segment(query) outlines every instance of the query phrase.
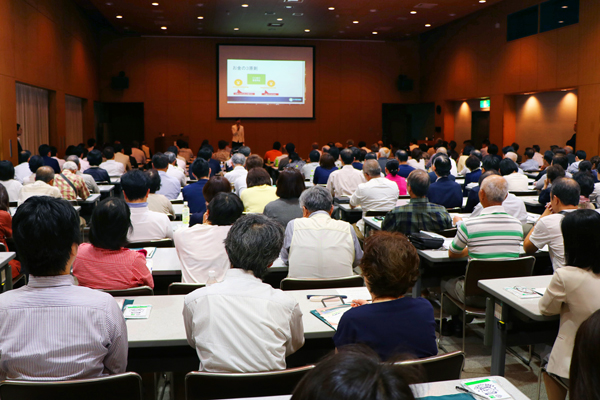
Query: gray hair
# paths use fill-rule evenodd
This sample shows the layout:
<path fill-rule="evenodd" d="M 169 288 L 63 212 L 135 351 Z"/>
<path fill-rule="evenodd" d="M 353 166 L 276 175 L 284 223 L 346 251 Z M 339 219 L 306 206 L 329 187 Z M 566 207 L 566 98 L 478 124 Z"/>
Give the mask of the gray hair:
<path fill-rule="evenodd" d="M 443 147 L 439 147 L 436 152 L 437 153 L 446 154 L 447 156 L 447 149 Z"/>
<path fill-rule="evenodd" d="M 250 156 L 251 152 L 251 149 L 247 146 L 243 146 L 238 149 L 238 153 L 240 153 L 244 155 L 246 157 Z"/>
<path fill-rule="evenodd" d="M 62 170 L 73 170 L 77 171 L 78 169 L 78 165 L 71 161 L 66 161 L 63 165 Z"/>
<path fill-rule="evenodd" d="M 261 278 L 266 273 L 269 265 L 273 263 L 277 258 L 283 245 L 284 232 L 283 227 L 276 221 L 261 214 L 250 214 L 239 218 L 232 226 L 224 242 L 226 251 L 232 268 L 237 268 L 252 272 L 256 278 Z"/>
<path fill-rule="evenodd" d="M 364 162 L 363 169 L 363 173 L 371 177 L 379 177 L 381 174 L 381 168 L 379 164 L 376 160 L 368 160 Z"/>
<path fill-rule="evenodd" d="M 490 175 L 483 180 L 481 184 L 481 189 L 486 195 L 488 201 L 495 203 L 502 203 L 506 198 L 508 194 L 508 183 L 504 177 L 497 175 Z"/>
<path fill-rule="evenodd" d="M 74 155 L 71 155 L 66 158 L 67 163 L 68 162 L 74 162 L 77 166 L 79 169 L 80 165 L 80 160 L 78 156 Z"/>
<path fill-rule="evenodd" d="M 168 159 L 168 161 L 171 165 L 175 161 L 177 157 L 175 153 L 168 151 L 163 154 L 166 155 Z"/>
<path fill-rule="evenodd" d="M 414 195 L 420 198 L 424 197 L 427 195 L 430 184 L 430 178 L 427 172 L 423 170 L 419 169 L 414 169 L 409 175 L 407 179 L 407 184 L 411 189 Z"/>
<path fill-rule="evenodd" d="M 232 156 L 231 160 L 234 165 L 245 165 L 246 157 L 243 155 L 245 154 L 237 153 Z"/>
<path fill-rule="evenodd" d="M 380 157 L 385 157 L 385 158 L 389 157 L 390 153 L 390 149 L 386 147 L 383 147 L 379 149 L 379 153 Z"/>
<path fill-rule="evenodd" d="M 43 166 L 38 168 L 35 174 L 36 176 L 36 181 L 42 181 L 46 183 L 48 183 L 54 179 L 55 174 L 53 168 L 48 166 Z"/>
<path fill-rule="evenodd" d="M 333 204 L 333 198 L 330 192 L 325 188 L 321 186 L 314 186 L 302 192 L 299 199 L 300 208 L 304 207 L 310 212 L 323 211 L 330 212 Z"/>

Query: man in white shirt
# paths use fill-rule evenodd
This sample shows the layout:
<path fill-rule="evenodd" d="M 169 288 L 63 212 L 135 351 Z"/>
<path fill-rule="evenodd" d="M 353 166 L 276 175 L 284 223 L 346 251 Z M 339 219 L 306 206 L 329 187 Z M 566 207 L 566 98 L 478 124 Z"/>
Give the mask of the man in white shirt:
<path fill-rule="evenodd" d="M 161 180 L 161 188 L 155 193 L 162 194 L 170 200 L 178 199 L 177 198 L 181 192 L 181 184 L 179 180 L 167 174 L 168 166 L 169 166 L 168 157 L 164 154 L 159 152 L 155 154 L 152 158 L 152 162 L 153 166 L 159 173 Z"/>
<path fill-rule="evenodd" d="M 122 163 L 115 161 L 115 153 L 113 147 L 106 147 L 103 152 L 103 154 L 107 161 L 100 164 L 99 167 L 107 171 L 110 176 L 122 176 L 125 172 L 125 167 Z"/>
<path fill-rule="evenodd" d="M 18 180 L 14 179 L 15 169 L 10 161 L 5 160 L 0 162 L 0 183 L 6 188 L 9 198 L 9 202 L 17 201 L 20 191 L 23 186 Z"/>
<path fill-rule="evenodd" d="M 234 167 L 232 171 L 226 173 L 225 177 L 232 185 L 235 193 L 240 194 L 237 187 L 235 187 L 235 183 L 238 179 L 242 179 L 245 181 L 248 171 L 244 167 L 246 161 L 246 157 L 241 153 L 237 153 L 232 156 L 231 161 Z"/>
<path fill-rule="evenodd" d="M 187 179 L 183 170 L 180 169 L 177 165 L 177 157 L 174 153 L 170 152 L 163 153 L 168 157 L 169 164 L 166 173 L 170 176 L 178 180 L 181 187 L 185 187 L 187 183 Z"/>
<path fill-rule="evenodd" d="M 18 159 L 19 163 L 15 168 L 15 179 L 19 181 L 19 182 L 23 184 L 25 179 L 30 177 L 33 173 L 29 167 L 29 160 L 31 157 L 31 153 L 26 150 L 19 153 Z"/>
<path fill-rule="evenodd" d="M 352 165 L 354 158 L 351 149 L 344 149 L 339 153 L 343 163 L 342 169 L 334 171 L 330 174 L 327 183 L 327 188 L 333 197 L 351 196 L 356 190 L 359 184 L 364 183 L 365 179 L 361 171 L 355 169 Z"/>
<path fill-rule="evenodd" d="M 310 163 L 305 164 L 302 168 L 302 174 L 305 180 L 312 182 L 314 176 L 314 172 L 319 165 L 319 161 L 321 155 L 318 150 L 312 150 L 309 155 Z"/>
<path fill-rule="evenodd" d="M 533 254 L 546 245 L 548 245 L 553 268 L 555 270 L 566 265 L 565 264 L 564 243 L 561 228 L 561 223 L 565 213 L 576 211 L 578 207 L 580 196 L 580 189 L 578 184 L 575 180 L 568 178 L 562 178 L 555 180 L 552 185 L 550 207 L 547 207 L 538 221 L 530 231 L 523 243 L 523 247 L 526 253 Z"/>
<path fill-rule="evenodd" d="M 48 166 L 43 166 L 38 168 L 35 175 L 37 180 L 32 184 L 26 185 L 21 188 L 18 200 L 18 204 L 19 206 L 29 198 L 35 196 L 48 196 L 58 198 L 62 198 L 60 190 L 54 186 L 54 170 Z"/>
<path fill-rule="evenodd" d="M 121 176 L 121 185 L 124 194 L 124 198 L 130 207 L 132 228 L 128 235 L 129 242 L 141 242 L 169 238 L 173 239 L 173 232 L 169 218 L 166 214 L 150 211 L 148 207 L 147 199 L 150 191 L 148 178 L 146 174 L 140 170 L 133 170 Z"/>
<path fill-rule="evenodd" d="M 363 166 L 363 172 L 366 182 L 359 185 L 350 200 L 351 209 L 360 206 L 362 209 L 364 218 L 367 211 L 390 211 L 395 207 L 398 200 L 399 192 L 398 185 L 394 182 L 381 176 L 381 170 L 377 160 L 366 160 Z M 356 223 L 357 233 L 358 237 L 364 235 L 364 221 L 362 219 Z"/>
<path fill-rule="evenodd" d="M 254 372 L 280 370 L 287 368 L 285 358 L 299 349 L 304 343 L 304 333 L 301 310 L 293 297 L 262 282 L 261 278 L 276 258 L 282 245 L 283 237 L 282 229 L 277 222 L 263 215 L 254 214 L 241 217 L 232 226 L 225 240 L 225 247 L 231 266 L 223 281 L 194 291 L 185 297 L 183 315 L 188 343 L 197 350 L 200 361 L 199 370 L 210 372 Z"/>
<path fill-rule="evenodd" d="M 527 224 L 528 215 L 524 201 L 518 197 L 513 194 L 509 193 L 505 199 L 502 203 L 502 206 L 507 213 L 512 216 L 516 218 L 523 224 Z M 479 202 L 474 208 L 472 212 L 470 218 L 475 217 L 481 215 L 483 209 L 483 205 Z M 499 175 L 495 170 L 486 171 L 482 176 L 483 178 L 482 180 L 486 179 L 489 175 Z"/>
<path fill-rule="evenodd" d="M 458 176 L 458 171 L 456 161 L 450 157 L 447 153 L 447 149 L 443 147 L 440 147 L 436 150 L 436 154 L 443 154 L 447 156 L 449 158 L 451 165 L 450 175 L 453 175 L 454 177 Z M 433 166 L 433 162 L 432 160 L 432 164 Z M 433 156 L 432 159 L 433 161 Z"/>
<path fill-rule="evenodd" d="M 66 161 L 69 162 L 69 161 L 73 162 L 77 165 L 78 169 L 76 175 L 82 177 L 90 193 L 100 193 L 99 187 L 97 185 L 93 176 L 86 174 L 81 172 L 82 168 L 81 161 L 77 155 L 71 155 L 67 157 Z"/>
<path fill-rule="evenodd" d="M 518 173 L 518 165 L 514 161 L 509 158 L 504 158 L 500 163 L 500 173 L 506 180 L 508 184 L 508 191 L 525 191 L 529 190 L 528 185 L 528 178 L 526 175 Z"/>

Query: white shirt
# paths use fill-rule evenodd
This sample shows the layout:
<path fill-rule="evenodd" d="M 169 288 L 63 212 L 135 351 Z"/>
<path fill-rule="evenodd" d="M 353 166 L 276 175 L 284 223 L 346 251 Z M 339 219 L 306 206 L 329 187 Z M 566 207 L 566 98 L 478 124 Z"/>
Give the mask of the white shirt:
<path fill-rule="evenodd" d="M 407 162 L 408 165 L 416 169 L 426 170 L 425 165 L 425 160 L 423 159 L 417 162 L 416 160 L 411 158 Z"/>
<path fill-rule="evenodd" d="M 529 238 L 532 244 L 539 249 L 543 248 L 546 244 L 549 248 L 549 252 L 552 264 L 554 270 L 565 266 L 565 257 L 563 235 L 562 236 L 561 223 L 564 215 L 560 213 L 555 213 L 539 219 L 533 228 L 533 231 Z M 563 210 L 566 212 L 576 211 L 574 210 Z"/>
<path fill-rule="evenodd" d="M 286 368 L 285 357 L 297 351 L 304 343 L 304 331 L 301 312 L 298 303 L 290 295 L 263 282 L 252 274 L 241 269 L 233 268 L 227 271 L 224 281 L 194 291 L 185 296 L 183 314 L 188 343 L 197 350 L 200 361 L 199 370 L 211 372 L 251 372 L 281 370 Z"/>
<path fill-rule="evenodd" d="M 187 179 L 184 172 L 181 169 L 170 164 L 168 167 L 166 174 L 170 176 L 175 178 L 176 179 L 180 182 L 180 186 L 182 187 L 186 186 L 187 182 Z"/>
<path fill-rule="evenodd" d="M 510 215 L 518 219 L 523 224 L 527 223 L 528 216 L 524 202 L 518 197 L 513 194 L 509 193 L 507 197 L 502 204 L 502 206 L 506 212 Z M 470 218 L 475 217 L 480 215 L 483 208 L 480 202 L 475 206 Z"/>
<path fill-rule="evenodd" d="M 525 191 L 529 190 L 528 187 L 528 176 L 518 173 L 511 173 L 511 174 L 503 176 L 506 180 L 508 184 L 508 191 Z"/>
<path fill-rule="evenodd" d="M 18 205 L 20 205 L 24 202 L 30 197 L 37 196 L 48 196 L 56 198 L 62 198 L 60 190 L 57 187 L 51 186 L 46 183 L 42 181 L 35 181 L 33 184 L 26 185 L 21 188 L 18 200 Z"/>
<path fill-rule="evenodd" d="M 186 169 L 187 164 L 185 160 L 178 157 L 176 159 L 177 165 L 181 170 L 185 171 Z"/>
<path fill-rule="evenodd" d="M 120 176 L 124 174 L 125 172 L 125 167 L 123 164 L 112 159 L 113 160 L 108 160 L 100 164 L 99 167 L 106 170 L 108 172 L 109 176 Z"/>
<path fill-rule="evenodd" d="M 543 165 L 543 161 L 544 161 L 543 155 L 538 152 L 535 152 L 532 158 L 537 162 L 540 166 Z"/>
<path fill-rule="evenodd" d="M 398 184 L 386 178 L 374 178 L 365 183 L 359 185 L 357 189 L 350 199 L 350 206 L 361 206 L 364 218 L 367 211 L 390 211 L 395 207 L 398 200 L 399 192 Z M 357 227 L 364 233 L 364 220 L 357 221 Z"/>
<path fill-rule="evenodd" d="M 90 165 L 87 159 L 81 159 L 79 160 L 80 164 L 80 171 L 84 171 L 90 168 Z"/>
<path fill-rule="evenodd" d="M 357 170 L 351 165 L 345 165 L 339 170 L 333 171 L 330 175 L 327 182 L 327 188 L 334 197 L 351 196 L 356 190 L 359 184 L 364 183 L 365 179 L 362 171 Z"/>
<path fill-rule="evenodd" d="M 310 162 L 312 163 L 308 163 L 303 166 L 301 171 L 305 180 L 310 180 L 312 183 L 314 175 L 314 172 L 319 165 L 319 162 Z"/>
<path fill-rule="evenodd" d="M 243 178 L 244 182 L 244 184 L 248 173 L 248 172 L 243 166 L 237 165 L 236 165 L 234 169 L 231 171 L 226 173 L 225 176 L 233 187 L 234 192 L 239 195 L 241 193 L 238 193 L 238 189 L 235 185 L 235 183 L 238 179 L 239 178 Z"/>
<path fill-rule="evenodd" d="M 131 213 L 130 219 L 132 224 L 132 229 L 129 231 L 127 239 L 131 242 L 141 242 L 169 238 L 173 239 L 173 232 L 169 218 L 166 214 L 150 211 L 148 207 L 147 203 L 128 203 Z"/>
<path fill-rule="evenodd" d="M 95 181 L 95 180 L 92 175 L 82 173 L 80 169 L 76 174 L 77 175 L 83 178 L 90 193 L 100 193 L 99 187 L 98 186 Z"/>
<path fill-rule="evenodd" d="M 451 163 L 451 175 L 455 176 L 455 178 L 458 174 L 457 166 L 456 161 L 452 158 L 449 157 L 449 159 Z"/>
<path fill-rule="evenodd" d="M 23 183 L 25 179 L 32 175 L 28 162 L 25 162 L 20 164 L 15 167 L 15 179 L 22 183 Z"/>
<path fill-rule="evenodd" d="M 158 171 L 161 180 L 161 184 L 160 189 L 155 193 L 164 195 L 167 199 L 172 200 L 177 199 L 181 191 L 181 186 L 179 181 L 175 178 L 169 175 L 163 171 Z"/>
<path fill-rule="evenodd" d="M 211 270 L 215 271 L 215 276 L 218 281 L 222 281 L 230 267 L 230 262 L 225 250 L 224 241 L 231 227 L 232 226 L 220 226 L 205 224 L 197 224 L 189 228 L 186 227 L 178 229 L 174 234 L 175 247 L 182 267 L 182 281 L 189 283 L 206 283 L 209 275 L 208 272 Z"/>
<path fill-rule="evenodd" d="M 6 188 L 9 198 L 9 202 L 17 201 L 19 196 L 20 191 L 23 186 L 18 180 L 12 179 L 11 180 L 5 181 L 0 181 L 0 185 L 1 184 Z"/>

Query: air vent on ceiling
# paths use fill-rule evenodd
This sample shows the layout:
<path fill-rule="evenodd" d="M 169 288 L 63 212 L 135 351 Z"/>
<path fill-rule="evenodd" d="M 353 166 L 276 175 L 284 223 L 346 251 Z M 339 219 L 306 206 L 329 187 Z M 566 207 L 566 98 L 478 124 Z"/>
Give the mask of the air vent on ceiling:
<path fill-rule="evenodd" d="M 301 13 L 296 12 L 292 13 L 292 16 L 302 16 L 305 14 Z"/>
<path fill-rule="evenodd" d="M 277 14 L 274 12 L 265 12 L 264 14 L 268 16 L 271 16 Z"/>
<path fill-rule="evenodd" d="M 281 23 L 268 23 L 268 25 L 266 26 L 273 27 L 281 27 L 285 24 Z"/>
<path fill-rule="evenodd" d="M 416 5 L 412 8 L 420 8 L 427 9 L 431 9 L 437 6 L 439 4 L 427 3 L 420 3 Z"/>

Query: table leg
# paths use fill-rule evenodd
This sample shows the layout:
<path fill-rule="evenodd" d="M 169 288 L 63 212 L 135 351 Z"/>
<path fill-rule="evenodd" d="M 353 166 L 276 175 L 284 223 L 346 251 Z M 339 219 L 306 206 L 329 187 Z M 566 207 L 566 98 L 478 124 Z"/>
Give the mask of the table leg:
<path fill-rule="evenodd" d="M 412 291 L 412 297 L 415 298 L 419 298 L 421 295 L 422 287 L 422 283 L 421 276 L 419 276 L 419 277 L 413 286 Z"/>
<path fill-rule="evenodd" d="M 493 331 L 492 352 L 491 375 L 498 376 L 504 376 L 505 370 L 506 344 L 506 338 L 507 334 L 506 329 L 506 321 L 508 314 L 508 307 L 496 298 L 494 309 L 494 324 Z"/>

